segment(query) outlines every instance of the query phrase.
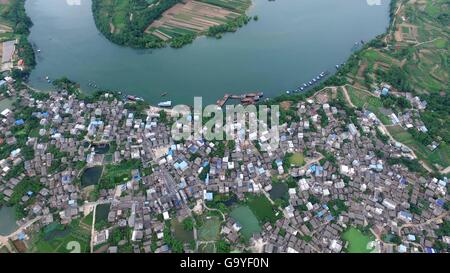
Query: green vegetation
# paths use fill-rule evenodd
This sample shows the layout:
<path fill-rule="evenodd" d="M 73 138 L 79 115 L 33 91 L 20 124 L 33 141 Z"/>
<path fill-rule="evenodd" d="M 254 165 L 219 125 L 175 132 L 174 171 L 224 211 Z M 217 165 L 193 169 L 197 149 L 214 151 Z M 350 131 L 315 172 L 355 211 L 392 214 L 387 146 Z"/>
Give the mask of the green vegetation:
<path fill-rule="evenodd" d="M 166 223 L 166 227 L 164 228 L 163 235 L 163 239 L 166 244 L 171 248 L 172 252 L 177 253 L 183 253 L 183 243 L 172 236 L 171 230 L 170 227 L 170 222 L 167 221 Z"/>
<path fill-rule="evenodd" d="M 249 22 L 251 18 L 251 17 L 245 15 L 241 15 L 235 19 L 224 24 L 210 27 L 207 32 L 207 36 L 211 36 L 213 37 L 220 38 L 222 33 L 229 32 L 233 32 L 237 31 L 237 29 L 243 26 Z"/>
<path fill-rule="evenodd" d="M 145 35 L 145 31 L 149 24 L 159 17 L 165 11 L 182 0 L 169 0 L 159 1 L 159 4 L 149 8 L 146 0 L 125 0 L 121 1 L 107 0 L 93 0 L 92 7 L 94 16 L 97 27 L 102 33 L 106 37 L 114 43 L 126 46 L 145 48 L 155 48 L 162 47 L 166 44 L 161 40 L 154 36 L 149 35 Z M 132 22 L 130 19 L 133 13 Z"/>
<path fill-rule="evenodd" d="M 433 165 L 430 167 L 434 167 L 434 164 L 445 167 L 450 165 L 450 146 L 446 143 L 441 143 L 438 148 L 432 151 L 425 145 L 430 142 L 417 136 L 417 134 L 414 138 L 414 133 L 419 134 L 411 130 L 406 130 L 399 126 L 389 126 L 388 129 L 393 138 L 402 143 L 413 149 L 415 153 L 420 159 L 430 163 Z"/>
<path fill-rule="evenodd" d="M 118 185 L 126 182 L 131 180 L 131 171 L 134 169 L 140 169 L 142 164 L 140 160 L 128 160 L 121 163 L 117 165 L 111 165 L 113 164 L 106 165 L 101 178 L 99 185 L 100 188 L 104 189 L 108 189 L 113 188 Z"/>
<path fill-rule="evenodd" d="M 370 241 L 374 240 L 374 237 L 371 235 L 367 235 L 362 233 L 359 229 L 354 228 L 350 228 L 342 234 L 342 239 L 346 241 L 348 241 L 349 245 L 346 250 L 347 252 L 352 253 L 368 253 L 372 251 L 372 249 L 368 249 L 367 246 Z"/>
<path fill-rule="evenodd" d="M 68 253 L 75 250 L 71 246 L 70 242 L 77 242 L 80 246 L 80 250 L 82 253 L 86 253 L 90 251 L 89 247 L 90 241 L 90 230 L 86 227 L 80 224 L 80 220 L 74 220 L 68 225 L 64 226 L 57 223 L 53 223 L 43 228 L 36 236 L 32 238 L 32 243 L 31 252 L 48 253 Z"/>
<path fill-rule="evenodd" d="M 387 125 L 391 124 L 391 120 L 384 114 L 379 109 L 383 107 L 383 103 L 380 98 L 376 97 L 372 94 L 366 91 L 355 88 L 351 86 L 347 86 L 347 90 L 350 98 L 352 102 L 356 107 L 361 108 L 365 108 L 370 111 L 374 113 L 380 120 L 383 124 Z"/>
<path fill-rule="evenodd" d="M 190 217 L 189 217 L 185 219 L 184 219 L 182 223 L 183 225 L 184 230 L 188 231 L 192 231 L 194 226 L 193 221 L 194 220 Z"/>
<path fill-rule="evenodd" d="M 111 41 L 117 44 L 127 46 L 139 48 L 159 48 L 163 47 L 167 44 L 174 48 L 179 48 L 187 44 L 192 43 L 196 36 L 205 34 L 219 38 L 221 37 L 221 33 L 235 31 L 251 19 L 245 15 L 245 12 L 250 5 L 250 0 L 200 0 L 199 3 L 203 2 L 220 8 L 229 13 L 226 17 L 217 16 L 213 16 L 202 10 L 202 8 L 191 13 L 180 11 L 173 12 L 170 16 L 163 15 L 163 13 L 177 4 L 181 3 L 186 4 L 179 0 L 161 0 L 149 2 L 146 0 L 125 0 L 121 1 L 107 0 L 94 0 L 92 7 L 95 20 L 98 29 Z M 197 17 L 221 24 L 213 27 L 206 27 L 210 24 L 201 25 L 207 29 L 206 31 L 199 30 L 199 21 Z M 180 27 L 179 24 L 173 24 L 173 20 L 184 23 L 185 27 Z M 161 22 L 156 26 L 151 25 L 157 19 Z"/>
<path fill-rule="evenodd" d="M 33 25 L 30 19 L 27 15 L 24 8 L 25 0 L 10 0 L 5 3 L 1 2 L 0 7 L 0 27 L 5 30 L 0 33 L 0 41 L 4 41 L 18 39 L 18 42 L 16 46 L 18 54 L 18 59 L 22 59 L 24 62 L 24 70 L 14 69 L 13 68 L 12 75 L 18 79 L 23 77 L 27 77 L 30 71 L 35 65 L 35 59 L 34 52 L 27 38 L 29 32 L 29 28 Z"/>
<path fill-rule="evenodd" d="M 231 247 L 230 243 L 224 240 L 220 240 L 216 242 L 216 252 L 219 253 L 230 253 Z"/>
<path fill-rule="evenodd" d="M 305 163 L 305 161 L 303 153 L 297 152 L 292 154 L 286 154 L 290 156 L 288 156 L 288 163 L 292 166 L 297 166 L 295 167 L 303 166 Z"/>
<path fill-rule="evenodd" d="M 327 205 L 329 209 L 331 214 L 335 217 L 338 217 L 342 212 L 346 212 L 348 211 L 348 207 L 345 204 L 343 200 L 337 199 L 335 199 L 328 202 Z"/>

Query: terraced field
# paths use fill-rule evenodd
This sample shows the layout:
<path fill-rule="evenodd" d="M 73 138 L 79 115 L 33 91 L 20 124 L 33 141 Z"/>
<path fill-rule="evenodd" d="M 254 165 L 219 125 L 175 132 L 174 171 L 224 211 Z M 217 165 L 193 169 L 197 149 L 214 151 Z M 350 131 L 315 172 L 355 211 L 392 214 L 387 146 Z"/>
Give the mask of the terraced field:
<path fill-rule="evenodd" d="M 365 108 L 375 113 L 386 126 L 390 124 L 389 118 L 384 113 L 380 99 L 359 91 L 364 90 L 371 92 L 379 88 L 380 84 L 386 82 L 392 86 L 397 93 L 409 93 L 413 96 L 417 96 L 426 101 L 427 105 L 426 109 L 420 112 L 420 117 L 428 130 L 428 136 L 440 146 L 433 152 L 402 128 L 390 127 L 391 134 L 398 140 L 411 147 L 420 159 L 440 170 L 444 169 L 449 166 L 450 150 L 450 125 L 448 121 L 450 117 L 448 105 L 450 98 L 449 79 L 449 54 L 450 20 L 448 15 L 449 11 L 450 1 L 446 0 L 393 0 L 391 8 L 392 20 L 391 25 L 386 35 L 383 35 L 366 45 L 364 49 L 350 58 L 348 68 L 343 75 L 354 88 L 347 88 L 351 100 L 356 106 Z"/>
<path fill-rule="evenodd" d="M 249 1 L 243 0 L 208 0 L 200 1 L 188 0 L 183 3 L 176 4 L 175 6 L 164 12 L 161 18 L 151 23 L 146 32 L 166 41 L 178 36 L 188 34 L 200 34 L 205 32 L 211 27 L 225 24 L 231 20 L 237 19 L 249 6 Z"/>

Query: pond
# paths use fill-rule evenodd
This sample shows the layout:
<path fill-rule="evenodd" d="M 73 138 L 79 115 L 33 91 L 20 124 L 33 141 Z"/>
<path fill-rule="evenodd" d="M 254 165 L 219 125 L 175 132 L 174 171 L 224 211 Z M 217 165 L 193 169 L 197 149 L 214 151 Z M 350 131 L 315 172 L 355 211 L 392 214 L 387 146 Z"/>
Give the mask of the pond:
<path fill-rule="evenodd" d="M 94 167 L 85 169 L 81 177 L 81 183 L 82 187 L 85 187 L 98 184 L 100 180 L 102 174 L 103 168 L 102 166 L 98 166 Z"/>
<path fill-rule="evenodd" d="M 96 210 L 95 220 L 97 224 L 100 221 L 107 221 L 109 212 L 110 212 L 110 204 L 106 203 L 108 204 L 101 204 L 97 205 Z"/>
<path fill-rule="evenodd" d="M 190 231 L 184 229 L 183 223 L 178 222 L 176 219 L 172 219 L 171 224 L 172 227 L 174 231 L 174 237 L 178 240 L 187 243 L 192 241 L 193 240 L 194 240 L 193 232 L 192 230 Z"/>
<path fill-rule="evenodd" d="M 199 228 L 198 232 L 198 236 L 199 240 L 204 241 L 214 241 L 218 239 L 219 234 L 220 230 L 221 220 L 216 216 L 206 216 L 201 227 Z"/>
<path fill-rule="evenodd" d="M 15 211 L 13 207 L 1 206 L 0 207 L 0 235 L 8 235 L 15 231 L 18 227 L 17 223 L 16 222 Z"/>
<path fill-rule="evenodd" d="M 231 211 L 230 215 L 234 220 L 240 224 L 242 228 L 240 231 L 244 238 L 249 239 L 250 239 L 253 234 L 261 231 L 261 228 L 259 224 L 258 220 L 249 207 L 245 206 L 238 206 Z"/>
<path fill-rule="evenodd" d="M 374 249 L 368 249 L 367 246 L 369 242 L 374 240 L 374 237 L 372 235 L 368 236 L 369 235 L 365 235 L 358 229 L 354 228 L 350 228 L 342 234 L 342 239 L 349 242 L 347 249 L 348 253 L 369 253 Z"/>
<path fill-rule="evenodd" d="M 109 151 L 110 147 L 110 145 L 108 144 L 96 144 L 91 146 L 93 147 L 96 154 L 105 154 Z"/>
<path fill-rule="evenodd" d="M 365 0 L 288 0 L 278 1 L 254 0 L 248 15 L 258 15 L 259 20 L 251 22 L 234 33 L 227 33 L 220 39 L 201 37 L 181 49 L 168 48 L 151 50 L 142 50 L 123 47 L 111 43 L 97 29 L 92 15 L 91 0 L 68 1 L 56 0 L 26 0 L 26 11 L 33 23 L 30 39 L 35 49 L 42 50 L 36 54 L 37 65 L 30 75 L 30 84 L 36 88 L 46 90 L 53 88 L 45 78 L 55 79 L 65 76 L 79 83 L 84 91 L 93 91 L 90 82 L 101 88 L 139 96 L 154 104 L 162 100 L 160 93 L 167 92 L 165 100 L 169 99 L 176 103 L 193 104 L 193 96 L 202 96 L 205 104 L 215 102 L 226 93 L 242 93 L 258 90 L 269 96 L 284 94 L 286 90 L 292 90 L 326 70 L 335 71 L 335 65 L 345 62 L 352 52 L 355 42 L 367 41 L 384 32 L 389 22 L 389 0 L 380 0 L 381 5 L 371 5 Z"/>
<path fill-rule="evenodd" d="M 285 200 L 286 200 L 289 198 L 288 193 L 288 185 L 285 183 L 280 182 L 278 183 L 273 183 L 272 185 L 272 189 L 270 192 L 270 196 L 272 200 L 280 199 Z"/>

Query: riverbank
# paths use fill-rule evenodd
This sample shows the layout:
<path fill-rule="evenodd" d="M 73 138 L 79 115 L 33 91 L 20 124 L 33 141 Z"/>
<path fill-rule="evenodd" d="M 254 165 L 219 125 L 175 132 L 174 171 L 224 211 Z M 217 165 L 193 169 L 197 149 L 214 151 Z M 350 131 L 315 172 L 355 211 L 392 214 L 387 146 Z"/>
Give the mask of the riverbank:
<path fill-rule="evenodd" d="M 12 53 L 9 60 L 5 60 L 5 56 L 2 56 L 2 72 L 10 70 L 13 77 L 18 78 L 26 78 L 29 74 L 36 64 L 34 51 L 28 39 L 30 33 L 30 29 L 33 23 L 26 13 L 25 8 L 25 0 L 9 0 L 0 2 L 0 40 L 2 43 L 10 41 L 15 41 Z M 0 50 L 0 55 L 4 54 L 3 50 Z M 9 63 L 5 67 L 5 61 Z"/>

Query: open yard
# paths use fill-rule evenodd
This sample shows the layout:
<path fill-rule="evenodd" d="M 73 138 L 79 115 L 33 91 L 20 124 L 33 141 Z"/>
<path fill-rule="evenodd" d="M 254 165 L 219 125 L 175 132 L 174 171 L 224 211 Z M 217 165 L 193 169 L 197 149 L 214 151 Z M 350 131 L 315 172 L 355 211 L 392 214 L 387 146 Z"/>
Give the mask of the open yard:
<path fill-rule="evenodd" d="M 290 156 L 289 161 L 290 165 L 297 166 L 303 166 L 305 163 L 305 161 L 303 153 L 297 152 Z"/>

